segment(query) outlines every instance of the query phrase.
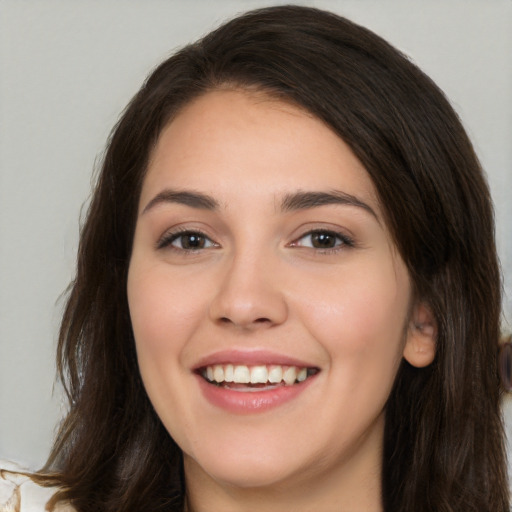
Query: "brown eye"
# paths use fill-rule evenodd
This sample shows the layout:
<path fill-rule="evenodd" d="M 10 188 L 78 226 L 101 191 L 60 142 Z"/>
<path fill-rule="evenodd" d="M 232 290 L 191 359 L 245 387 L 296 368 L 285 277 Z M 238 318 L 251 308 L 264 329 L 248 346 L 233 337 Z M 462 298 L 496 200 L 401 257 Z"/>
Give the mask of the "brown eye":
<path fill-rule="evenodd" d="M 303 235 L 294 245 L 302 247 L 306 247 L 314 249 L 325 250 L 336 250 L 345 247 L 352 247 L 354 244 L 350 238 L 343 234 L 327 230 L 315 230 Z"/>
<path fill-rule="evenodd" d="M 199 232 L 187 231 L 182 231 L 184 232 L 172 233 L 166 236 L 159 242 L 158 247 L 161 249 L 168 246 L 174 249 L 186 251 L 196 251 L 212 247 L 216 245 L 213 241 L 203 234 Z"/>
<path fill-rule="evenodd" d="M 195 250 L 204 248 L 206 244 L 206 237 L 200 234 L 194 233 L 186 233 L 181 235 L 180 235 L 173 241 L 173 245 L 175 245 L 183 249 L 191 250 Z"/>
<path fill-rule="evenodd" d="M 336 234 L 329 232 L 315 232 L 310 235 L 311 239 L 311 243 L 313 247 L 323 249 L 333 248 L 336 247 L 338 240 Z"/>

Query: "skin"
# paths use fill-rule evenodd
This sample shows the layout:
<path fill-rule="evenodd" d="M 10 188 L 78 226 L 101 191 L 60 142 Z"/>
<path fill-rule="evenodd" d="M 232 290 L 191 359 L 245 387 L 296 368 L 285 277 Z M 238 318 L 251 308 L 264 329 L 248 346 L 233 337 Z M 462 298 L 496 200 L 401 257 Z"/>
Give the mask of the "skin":
<path fill-rule="evenodd" d="M 385 404 L 402 357 L 419 367 L 430 363 L 434 355 L 434 333 L 427 306 L 412 303 L 410 278 L 386 228 L 373 183 L 348 146 L 318 119 L 293 106 L 253 92 L 220 90 L 208 93 L 188 104 L 160 135 L 143 184 L 128 279 L 128 297 L 141 374 L 149 397 L 166 428 L 183 451 L 189 510 L 214 512 L 245 511 L 381 511 L 380 473 Z M 305 390 L 292 400 L 268 411 L 250 414 L 233 414 L 209 403 L 202 394 L 193 369 L 200 359 L 218 351 L 234 348 L 247 351 L 262 349 L 299 358 L 320 370 Z M 283 197 L 298 192 L 344 192 L 367 205 L 331 204 L 288 210 L 282 208 Z M 154 198 L 168 189 L 206 194 L 218 203 L 216 210 Z M 186 250 L 181 247 L 191 238 L 178 238 L 162 247 L 162 239 L 179 229 L 203 233 L 204 249 Z M 311 230 L 334 232 L 334 251 L 313 246 Z"/>

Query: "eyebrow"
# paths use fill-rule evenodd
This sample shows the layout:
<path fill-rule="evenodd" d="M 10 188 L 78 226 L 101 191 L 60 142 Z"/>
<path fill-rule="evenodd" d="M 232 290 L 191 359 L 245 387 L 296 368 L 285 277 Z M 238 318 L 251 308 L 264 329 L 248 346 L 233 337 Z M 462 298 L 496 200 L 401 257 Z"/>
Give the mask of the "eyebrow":
<path fill-rule="evenodd" d="M 219 207 L 219 203 L 211 196 L 201 193 L 193 191 L 179 191 L 167 189 L 159 193 L 146 205 L 141 214 L 142 215 L 159 204 L 166 203 L 176 203 L 195 208 L 207 210 L 217 210 Z"/>
<path fill-rule="evenodd" d="M 340 191 L 335 190 L 327 192 L 311 192 L 301 191 L 291 194 L 287 194 L 283 199 L 281 205 L 282 212 L 288 212 L 318 207 L 326 205 L 347 205 L 361 208 L 371 214 L 379 222 L 379 218 L 376 213 L 369 205 L 353 195 Z"/>
<path fill-rule="evenodd" d="M 285 195 L 282 200 L 280 209 L 283 213 L 314 208 L 326 205 L 346 205 L 358 207 L 368 212 L 379 222 L 379 218 L 375 212 L 369 205 L 353 195 L 340 191 L 334 190 L 329 192 L 311 191 L 300 191 Z M 195 191 L 186 190 L 180 191 L 169 189 L 165 189 L 159 193 L 146 205 L 141 214 L 141 216 L 161 203 L 175 203 L 199 209 L 214 211 L 219 209 L 219 203 L 211 196 Z"/>

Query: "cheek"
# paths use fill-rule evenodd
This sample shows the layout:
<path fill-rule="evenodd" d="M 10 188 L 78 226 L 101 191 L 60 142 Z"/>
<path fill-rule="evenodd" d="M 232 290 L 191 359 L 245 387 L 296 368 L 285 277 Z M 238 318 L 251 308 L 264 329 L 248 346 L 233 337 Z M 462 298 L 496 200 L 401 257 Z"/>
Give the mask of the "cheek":
<path fill-rule="evenodd" d="M 158 356 L 169 352 L 174 353 L 178 352 L 196 327 L 202 316 L 205 307 L 203 302 L 204 294 L 187 279 L 175 279 L 165 271 L 165 265 L 161 268 L 157 265 L 146 269 L 141 265 L 133 264 L 130 268 L 128 279 L 128 299 L 131 319 L 139 358 L 147 354 Z"/>
<path fill-rule="evenodd" d="M 172 278 L 164 266 L 154 265 L 145 267 L 144 258 L 131 263 L 127 290 L 130 314 L 135 340 L 139 370 L 148 396 L 158 415 L 169 432 L 181 439 L 186 439 L 187 425 L 191 422 L 186 414 L 189 395 L 183 391 L 183 381 L 190 377 L 182 363 L 185 347 L 196 329 L 203 309 L 200 294 L 195 292 L 196 288 L 190 286 L 188 281 L 183 283 Z M 182 411 L 177 422 L 175 411 Z"/>
<path fill-rule="evenodd" d="M 365 266 L 360 269 L 352 267 L 350 272 L 333 274 L 329 281 L 329 286 L 325 286 L 320 283 L 309 283 L 301 293 L 295 293 L 296 297 L 301 296 L 302 312 L 313 335 L 333 357 L 360 356 L 364 358 L 375 356 L 376 364 L 379 357 L 385 356 L 394 360 L 401 352 L 404 327 L 408 311 L 409 297 L 409 281 L 405 272 L 395 272 L 394 266 L 384 269 Z"/>

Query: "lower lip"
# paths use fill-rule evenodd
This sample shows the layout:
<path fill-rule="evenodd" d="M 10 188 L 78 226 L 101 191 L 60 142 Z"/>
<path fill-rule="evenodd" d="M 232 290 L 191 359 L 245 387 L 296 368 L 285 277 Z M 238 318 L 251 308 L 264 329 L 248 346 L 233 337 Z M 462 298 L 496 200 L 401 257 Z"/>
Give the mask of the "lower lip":
<path fill-rule="evenodd" d="M 246 414 L 262 412 L 278 407 L 290 401 L 306 390 L 317 375 L 308 377 L 305 381 L 288 386 L 284 385 L 271 389 L 260 391 L 238 391 L 211 384 L 202 377 L 197 375 L 199 382 L 200 389 L 205 397 L 210 403 L 231 413 Z"/>

